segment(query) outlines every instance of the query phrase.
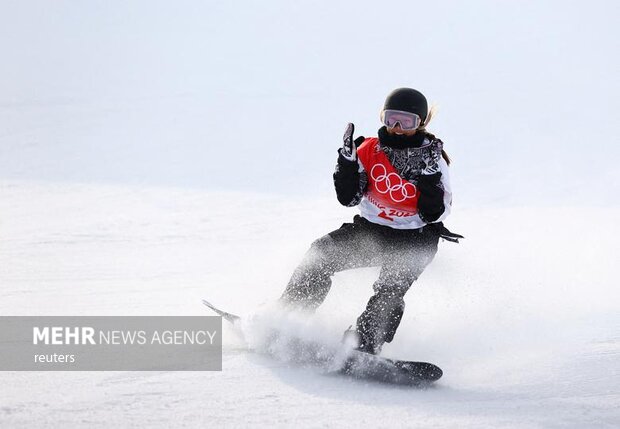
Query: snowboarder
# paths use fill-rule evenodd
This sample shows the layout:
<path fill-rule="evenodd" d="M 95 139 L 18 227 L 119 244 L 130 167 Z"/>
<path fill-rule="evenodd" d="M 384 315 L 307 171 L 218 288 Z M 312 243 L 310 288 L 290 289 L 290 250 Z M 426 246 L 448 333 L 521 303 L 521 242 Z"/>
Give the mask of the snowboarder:
<path fill-rule="evenodd" d="M 385 342 L 391 342 L 400 323 L 405 306 L 404 295 L 434 257 L 440 237 L 457 242 L 460 235 L 450 233 L 441 222 L 449 214 L 452 199 L 448 173 L 450 160 L 444 151 L 442 141 L 426 130 L 433 112 L 428 110 L 428 103 L 423 94 L 411 88 L 399 88 L 389 93 L 381 113 L 382 126 L 378 131 L 378 137 L 353 139 L 354 125 L 348 124 L 343 138 L 344 144 L 338 151 L 338 159 L 333 177 L 338 201 L 348 207 L 359 205 L 360 213 L 349 223 L 315 241 L 293 274 L 280 300 L 287 305 L 313 310 L 323 303 L 331 287 L 331 276 L 338 271 L 369 266 L 381 266 L 380 273 L 373 287 L 374 294 L 357 320 L 355 330 L 346 331 L 355 338 L 358 350 L 377 355 Z"/>

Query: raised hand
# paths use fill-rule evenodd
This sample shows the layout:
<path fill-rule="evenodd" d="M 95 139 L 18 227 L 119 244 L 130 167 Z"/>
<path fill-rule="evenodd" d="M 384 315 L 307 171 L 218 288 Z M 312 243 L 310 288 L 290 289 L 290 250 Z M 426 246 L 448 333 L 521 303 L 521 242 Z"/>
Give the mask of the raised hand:
<path fill-rule="evenodd" d="M 343 142 L 342 155 L 349 160 L 354 161 L 357 159 L 356 145 L 353 139 L 353 135 L 355 127 L 353 123 L 348 123 L 343 136 Z"/>

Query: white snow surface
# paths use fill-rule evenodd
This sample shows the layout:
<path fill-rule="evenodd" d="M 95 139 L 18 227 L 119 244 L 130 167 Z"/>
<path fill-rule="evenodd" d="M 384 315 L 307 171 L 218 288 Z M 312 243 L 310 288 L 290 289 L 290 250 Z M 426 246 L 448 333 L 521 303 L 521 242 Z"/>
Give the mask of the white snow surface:
<path fill-rule="evenodd" d="M 283 351 L 271 357 L 252 352 L 231 329 L 225 328 L 222 372 L 0 372 L 0 427 L 257 427 L 616 428 L 620 426 L 620 295 L 617 279 L 620 199 L 618 103 L 620 99 L 618 1 L 408 1 L 294 1 L 245 2 L 136 0 L 121 2 L 23 0 L 2 2 L 0 20 L 0 315 L 208 315 L 201 298 L 244 316 L 263 314 L 263 323 L 283 324 L 280 318 L 264 318 L 312 241 L 351 220 L 356 211 L 337 205 L 331 177 L 345 124 L 354 121 L 357 135 L 375 136 L 385 95 L 399 85 L 419 88 L 440 111 L 430 125 L 452 158 L 451 179 L 455 202 L 446 226 L 467 237 L 459 245 L 442 241 L 438 256 L 406 295 L 407 309 L 395 340 L 384 348 L 385 356 L 434 362 L 444 370 L 444 377 L 431 388 L 420 390 L 366 383 L 322 374 L 318 368 L 294 366 Z M 330 296 L 312 319 L 277 326 L 333 345 L 358 316 L 370 295 L 377 267 L 336 273 Z M 248 325 L 249 343 L 260 342 L 262 325 Z"/>
<path fill-rule="evenodd" d="M 433 388 L 418 390 L 374 384 L 327 376 L 315 368 L 300 368 L 286 361 L 250 352 L 232 330 L 224 330 L 223 372 L 0 372 L 0 424 L 4 427 L 130 426 L 157 427 L 179 426 L 238 427 L 262 425 L 312 427 L 616 427 L 619 420 L 620 296 L 615 280 L 619 209 L 502 207 L 455 210 L 448 226 L 468 237 L 459 244 L 442 242 L 439 255 L 406 296 L 407 311 L 394 341 L 383 349 L 386 356 L 432 361 L 444 368 L 445 375 Z M 204 297 L 230 311 L 249 316 L 274 301 L 312 240 L 350 220 L 353 211 L 339 207 L 333 198 L 311 200 L 262 194 L 224 193 L 168 188 L 11 182 L 0 186 L 0 208 L 3 218 L 0 252 L 0 315 L 209 315 L 200 300 Z M 340 272 L 334 278 L 333 290 L 303 335 L 337 342 L 345 328 L 355 320 L 370 294 L 376 268 Z M 555 218 L 553 225 L 540 219 Z"/>

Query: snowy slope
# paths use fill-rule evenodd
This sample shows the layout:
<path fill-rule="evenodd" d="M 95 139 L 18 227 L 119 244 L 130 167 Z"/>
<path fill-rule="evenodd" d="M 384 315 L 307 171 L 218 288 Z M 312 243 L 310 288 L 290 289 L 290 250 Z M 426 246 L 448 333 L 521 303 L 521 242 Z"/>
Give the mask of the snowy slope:
<path fill-rule="evenodd" d="M 381 427 L 614 427 L 620 419 L 620 373 L 620 295 L 614 281 L 618 208 L 574 210 L 570 207 L 535 209 L 540 216 L 558 219 L 553 227 L 529 215 L 534 208 L 505 207 L 455 211 L 449 226 L 468 237 L 459 245 L 443 242 L 438 257 L 407 296 L 407 312 L 396 339 L 384 349 L 385 355 L 438 362 L 446 376 L 432 389 L 419 391 L 362 383 L 323 375 L 315 369 L 301 368 L 248 352 L 232 331 L 225 331 L 224 371 L 209 373 L 0 373 L 2 386 L 0 424 L 7 427 L 41 427 L 74 425 L 107 426 L 112 424 L 163 427 L 171 425 L 209 426 L 298 425 L 305 427 L 371 425 Z M 0 315 L 207 315 L 199 299 L 206 296 L 223 307 L 248 315 L 278 297 L 297 261 L 313 239 L 348 220 L 355 210 L 341 209 L 333 199 L 302 200 L 257 194 L 201 192 L 180 189 L 11 182 L 1 185 L 0 206 L 3 217 L 0 251 Z M 372 268 L 336 274 L 332 293 L 317 315 L 315 332 L 332 342 L 357 317 L 369 295 L 376 270 Z M 300 215 L 311 210 L 315 213 L 310 222 Z M 512 226 L 518 219 L 523 227 L 518 231 Z"/>

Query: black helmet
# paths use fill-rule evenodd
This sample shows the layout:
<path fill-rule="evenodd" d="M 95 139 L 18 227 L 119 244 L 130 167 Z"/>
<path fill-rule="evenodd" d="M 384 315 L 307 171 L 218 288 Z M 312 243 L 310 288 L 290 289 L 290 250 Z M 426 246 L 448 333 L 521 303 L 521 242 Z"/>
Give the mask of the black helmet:
<path fill-rule="evenodd" d="M 428 104 L 424 95 L 420 92 L 414 89 L 408 88 L 398 88 L 391 92 L 386 99 L 383 110 L 398 110 L 417 114 L 421 119 L 423 123 L 426 120 L 428 112 Z"/>

